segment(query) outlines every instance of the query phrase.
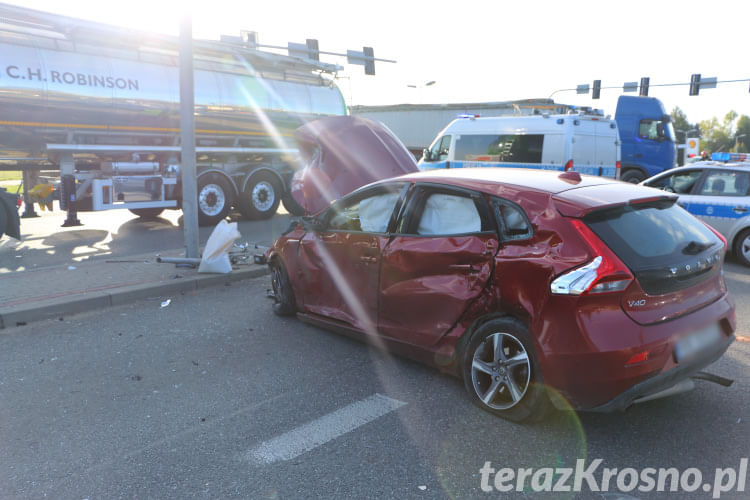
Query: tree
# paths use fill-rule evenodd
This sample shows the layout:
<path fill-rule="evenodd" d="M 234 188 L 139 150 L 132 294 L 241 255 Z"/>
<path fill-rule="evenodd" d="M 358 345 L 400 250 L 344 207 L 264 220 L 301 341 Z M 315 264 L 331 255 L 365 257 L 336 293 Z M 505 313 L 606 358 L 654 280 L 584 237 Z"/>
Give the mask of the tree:
<path fill-rule="evenodd" d="M 723 122 L 719 123 L 718 119 L 715 117 L 709 120 L 700 121 L 701 139 L 701 149 L 711 152 L 730 152 L 734 147 L 735 140 L 734 127 L 734 123 L 737 119 L 738 115 L 735 111 L 730 111 L 724 118 Z"/>
<path fill-rule="evenodd" d="M 700 129 L 698 124 L 691 124 L 688 120 L 686 115 L 683 110 L 676 105 L 670 114 L 677 137 L 678 142 L 682 143 L 686 142 L 688 136 L 693 137 L 700 136 Z"/>
<path fill-rule="evenodd" d="M 746 153 L 750 151 L 750 117 L 743 115 L 737 120 L 735 138 L 736 152 Z"/>

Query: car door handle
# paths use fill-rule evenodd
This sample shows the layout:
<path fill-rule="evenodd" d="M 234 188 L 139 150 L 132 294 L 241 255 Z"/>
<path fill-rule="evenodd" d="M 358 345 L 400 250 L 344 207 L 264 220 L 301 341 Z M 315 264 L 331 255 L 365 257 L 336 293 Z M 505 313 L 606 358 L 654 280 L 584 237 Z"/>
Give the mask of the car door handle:
<path fill-rule="evenodd" d="M 368 256 L 361 256 L 359 260 L 365 263 L 375 263 L 377 262 L 377 258 L 376 257 Z"/>
<path fill-rule="evenodd" d="M 733 211 L 736 213 L 746 213 L 748 212 L 748 208 L 741 206 L 737 206 L 733 208 Z"/>
<path fill-rule="evenodd" d="M 450 270 L 461 271 L 466 271 L 471 273 L 475 273 L 479 271 L 480 270 L 479 268 L 475 268 L 473 265 L 469 264 L 453 264 L 448 266 Z"/>

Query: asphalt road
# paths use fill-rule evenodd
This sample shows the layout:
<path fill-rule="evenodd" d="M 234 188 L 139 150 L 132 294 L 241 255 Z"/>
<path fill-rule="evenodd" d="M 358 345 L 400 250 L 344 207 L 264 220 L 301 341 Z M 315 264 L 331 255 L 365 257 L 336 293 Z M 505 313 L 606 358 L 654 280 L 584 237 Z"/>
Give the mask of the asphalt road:
<path fill-rule="evenodd" d="M 0 498 L 497 498 L 500 493 L 483 493 L 481 470 L 488 461 L 492 467 L 575 467 L 577 459 L 603 459 L 602 467 L 675 467 L 682 471 L 694 467 L 711 476 L 716 468 L 737 467 L 750 452 L 750 344 L 738 341 L 710 371 L 737 380 L 730 389 L 702 382 L 690 393 L 637 406 L 622 414 L 557 413 L 539 425 L 517 425 L 494 417 L 472 406 L 461 383 L 432 369 L 388 355 L 360 343 L 271 313 L 267 277 L 176 297 L 163 309 L 157 299 L 8 330 L 0 335 Z M 696 495 L 632 492 L 627 495 L 511 492 L 502 498 L 709 498 L 702 488 Z M 730 264 L 726 277 L 737 298 L 742 334 L 748 335 L 748 271 Z M 747 498 L 747 493 L 733 491 L 720 498 Z"/>

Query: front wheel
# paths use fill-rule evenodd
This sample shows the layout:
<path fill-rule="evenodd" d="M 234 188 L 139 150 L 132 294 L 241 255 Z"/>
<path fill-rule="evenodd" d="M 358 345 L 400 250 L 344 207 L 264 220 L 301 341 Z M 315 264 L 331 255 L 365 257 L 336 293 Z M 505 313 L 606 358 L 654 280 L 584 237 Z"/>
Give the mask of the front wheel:
<path fill-rule="evenodd" d="M 239 208 L 242 214 L 247 218 L 251 220 L 263 220 L 271 218 L 276 212 L 280 202 L 282 189 L 278 181 L 272 174 L 266 172 L 262 172 L 252 176 L 248 181 L 239 199 Z"/>
<path fill-rule="evenodd" d="M 221 220 L 225 218 L 229 212 L 233 199 L 233 189 L 231 183 L 224 177 L 218 174 L 211 173 L 201 176 L 198 180 L 198 217 L 199 225 L 216 225 Z"/>
<path fill-rule="evenodd" d="M 750 228 L 746 228 L 738 234 L 739 235 L 735 238 L 733 252 L 740 263 L 746 266 L 750 266 Z"/>
<path fill-rule="evenodd" d="M 271 271 L 272 287 L 274 295 L 274 300 L 273 309 L 274 313 L 280 316 L 288 316 L 293 315 L 296 311 L 296 302 L 292 286 L 288 275 L 285 268 L 279 259 L 274 259 L 270 265 Z"/>
<path fill-rule="evenodd" d="M 514 318 L 498 318 L 490 321 L 480 326 L 472 335 L 464 352 L 462 369 L 465 386 L 473 402 L 482 409 L 511 421 L 540 420 L 544 418 L 551 405 L 545 390 L 539 365 L 533 346 L 532 339 L 525 326 Z"/>

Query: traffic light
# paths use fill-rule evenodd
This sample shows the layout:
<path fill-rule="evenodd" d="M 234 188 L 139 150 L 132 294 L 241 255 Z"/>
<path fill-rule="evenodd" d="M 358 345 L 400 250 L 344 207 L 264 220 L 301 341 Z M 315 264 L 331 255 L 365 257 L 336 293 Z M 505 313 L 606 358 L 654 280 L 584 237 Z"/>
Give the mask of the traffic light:
<path fill-rule="evenodd" d="M 317 39 L 306 39 L 306 45 L 308 49 L 308 58 L 312 60 L 319 61 L 319 47 Z"/>
<path fill-rule="evenodd" d="M 375 75 L 375 69 L 374 52 L 372 47 L 363 47 L 363 51 L 365 58 L 365 75 Z"/>
<path fill-rule="evenodd" d="M 640 90 L 639 95 L 642 96 L 648 96 L 649 85 L 650 79 L 649 77 L 642 77 L 640 81 Z"/>
<path fill-rule="evenodd" d="M 691 79 L 689 93 L 690 96 L 695 96 L 699 95 L 701 75 L 699 74 L 692 74 Z"/>
<path fill-rule="evenodd" d="M 601 84 L 601 80 L 594 80 L 593 82 L 592 99 L 599 99 L 600 97 Z"/>

